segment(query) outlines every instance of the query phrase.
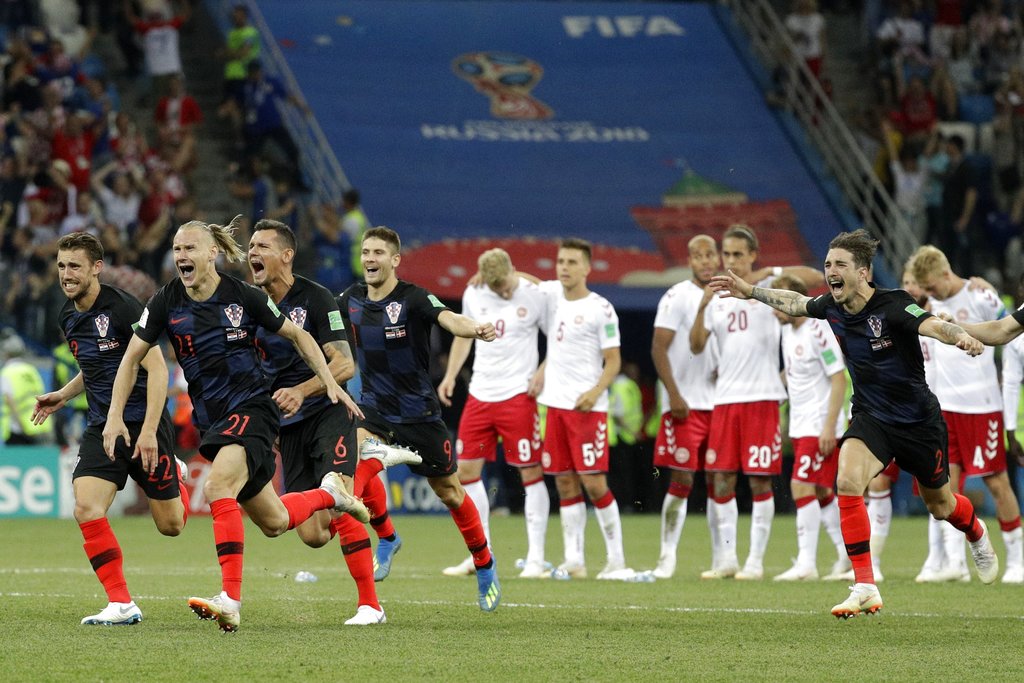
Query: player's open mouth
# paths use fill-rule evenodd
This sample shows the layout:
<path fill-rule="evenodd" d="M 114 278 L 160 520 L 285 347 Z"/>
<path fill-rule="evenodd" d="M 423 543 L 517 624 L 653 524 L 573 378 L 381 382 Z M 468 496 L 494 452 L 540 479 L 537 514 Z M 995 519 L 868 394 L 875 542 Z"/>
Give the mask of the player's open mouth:
<path fill-rule="evenodd" d="M 250 260 L 250 266 L 254 274 L 258 274 L 262 273 L 265 269 L 264 264 L 260 261 Z"/>
<path fill-rule="evenodd" d="M 63 288 L 68 290 L 76 288 L 80 283 L 77 281 L 71 281 L 67 280 L 62 282 Z"/>
<path fill-rule="evenodd" d="M 181 276 L 186 278 L 191 277 L 194 273 L 195 268 L 193 264 L 185 264 L 179 263 L 177 267 Z"/>
<path fill-rule="evenodd" d="M 365 264 L 364 269 L 364 273 L 367 274 L 375 274 L 379 271 L 379 267 L 370 266 Z"/>
<path fill-rule="evenodd" d="M 832 293 L 834 295 L 840 294 L 843 290 L 844 284 L 842 280 L 835 280 L 833 281 L 829 281 L 829 286 Z"/>

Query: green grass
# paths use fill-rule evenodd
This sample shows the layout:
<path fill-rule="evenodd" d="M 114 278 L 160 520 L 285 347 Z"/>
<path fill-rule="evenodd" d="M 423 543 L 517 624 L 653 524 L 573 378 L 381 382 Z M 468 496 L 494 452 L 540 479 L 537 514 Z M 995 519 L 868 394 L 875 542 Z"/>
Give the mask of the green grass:
<path fill-rule="evenodd" d="M 184 603 L 188 595 L 213 595 L 220 589 L 209 518 L 193 518 L 180 538 L 161 538 L 148 518 L 122 518 L 112 522 L 125 554 L 126 579 L 146 619 L 134 627 L 82 627 L 79 620 L 106 605 L 105 597 L 84 556 L 77 526 L 70 520 L 0 520 L 0 681 L 168 680 L 353 681 L 436 680 L 554 681 L 797 680 L 1022 680 L 1021 644 L 1024 587 L 972 583 L 921 586 L 912 582 L 925 554 L 926 524 L 924 518 L 896 519 L 885 554 L 882 615 L 839 622 L 827 610 L 848 595 L 844 584 L 818 582 L 802 584 L 701 582 L 698 576 L 710 557 L 705 518 L 692 515 L 684 530 L 676 578 L 651 584 L 517 580 L 511 562 L 524 554 L 525 532 L 522 517 L 493 519 L 492 528 L 503 578 L 503 605 L 491 615 L 477 608 L 475 580 L 442 577 L 439 569 L 462 559 L 465 550 L 449 517 L 395 517 L 405 543 L 389 579 L 377 587 L 389 621 L 381 627 L 343 627 L 343 621 L 355 612 L 355 592 L 335 542 L 319 551 L 306 548 L 294 534 L 266 540 L 248 521 L 242 627 L 235 635 L 222 635 L 213 623 L 197 621 Z M 651 568 L 658 557 L 658 517 L 628 516 L 623 519 L 628 561 L 636 568 Z M 771 575 L 786 569 L 796 552 L 793 516 L 777 517 L 765 569 Z M 588 564 L 592 577 L 603 566 L 604 546 L 594 519 L 588 522 Z M 549 527 L 549 559 L 561 556 L 560 526 L 554 516 Z M 825 571 L 834 559 L 831 545 L 822 534 L 818 565 Z M 319 575 L 317 583 L 293 582 L 299 569 Z M 741 517 L 741 559 L 747 545 L 746 517 Z"/>

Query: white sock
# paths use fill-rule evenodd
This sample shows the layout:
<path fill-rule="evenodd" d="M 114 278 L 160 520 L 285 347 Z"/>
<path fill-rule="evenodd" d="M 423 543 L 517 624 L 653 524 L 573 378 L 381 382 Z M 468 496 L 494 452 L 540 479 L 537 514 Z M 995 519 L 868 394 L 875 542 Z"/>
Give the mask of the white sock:
<path fill-rule="evenodd" d="M 706 506 L 706 514 L 711 544 L 711 569 L 717 569 L 719 565 L 721 557 L 721 537 L 719 525 L 720 523 L 720 505 L 708 496 Z"/>
<path fill-rule="evenodd" d="M 610 504 L 604 507 L 595 507 L 595 511 L 605 541 L 608 564 L 616 566 L 625 565 L 622 537 L 621 522 L 619 508 L 616 501 L 613 497 Z"/>
<path fill-rule="evenodd" d="M 1011 531 L 1003 531 L 1002 536 L 1006 551 L 1006 568 L 1024 565 L 1024 529 L 1018 527 Z"/>
<path fill-rule="evenodd" d="M 944 522 L 928 515 L 928 554 L 923 568 L 931 571 L 936 572 L 942 569 L 946 563 L 946 559 L 943 527 L 948 526 Z"/>
<path fill-rule="evenodd" d="M 728 503 L 719 504 L 717 513 L 719 534 L 720 552 L 719 559 L 722 567 L 738 566 L 736 539 L 737 541 L 738 507 L 734 496 Z"/>
<path fill-rule="evenodd" d="M 826 505 L 821 507 L 821 522 L 835 547 L 838 559 L 843 559 L 847 557 L 847 553 L 844 540 L 842 535 L 839 510 L 837 501 L 837 497 L 833 496 L 831 501 Z"/>
<path fill-rule="evenodd" d="M 545 542 L 550 506 L 550 497 L 544 480 L 541 479 L 525 487 L 525 496 L 524 513 L 527 530 L 528 543 L 527 562 L 534 562 L 543 563 L 545 556 Z"/>
<path fill-rule="evenodd" d="M 667 493 L 663 501 L 661 516 L 661 540 L 660 557 L 675 557 L 679 540 L 686 518 L 688 503 L 687 499 L 678 497 Z"/>
<path fill-rule="evenodd" d="M 966 557 L 966 537 L 964 533 L 958 530 L 946 521 L 942 523 L 943 542 L 945 553 L 947 567 L 959 568 L 962 570 L 967 568 Z"/>
<path fill-rule="evenodd" d="M 871 525 L 870 550 L 874 567 L 880 567 L 880 559 L 890 530 L 892 518 L 892 500 L 890 491 L 880 492 L 873 492 L 869 491 L 867 507 Z"/>
<path fill-rule="evenodd" d="M 770 535 L 775 509 L 773 496 L 765 500 L 753 502 L 752 511 L 750 537 L 750 551 L 744 567 L 751 569 L 763 569 L 763 561 Z"/>
<path fill-rule="evenodd" d="M 574 504 L 560 507 L 560 518 L 562 526 L 565 558 L 565 563 L 569 565 L 584 565 L 584 538 L 587 512 L 585 503 L 579 502 Z"/>
<path fill-rule="evenodd" d="M 821 523 L 821 509 L 816 499 L 809 503 L 798 507 L 796 511 L 796 525 L 798 545 L 798 556 L 795 563 L 802 567 L 816 567 L 816 559 L 819 531 Z"/>
<path fill-rule="evenodd" d="M 489 517 L 490 507 L 488 494 L 481 478 L 471 483 L 462 485 L 463 487 L 477 508 L 482 526 L 489 545 L 491 544 L 491 539 L 489 529 Z"/>

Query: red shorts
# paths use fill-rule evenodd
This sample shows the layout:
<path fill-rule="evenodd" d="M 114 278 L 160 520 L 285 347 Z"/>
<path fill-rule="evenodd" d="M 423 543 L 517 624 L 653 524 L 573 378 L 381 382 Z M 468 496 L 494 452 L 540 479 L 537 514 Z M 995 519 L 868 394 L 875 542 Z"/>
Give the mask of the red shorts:
<path fill-rule="evenodd" d="M 819 452 L 819 441 L 817 437 L 799 437 L 792 440 L 794 452 L 794 461 L 791 480 L 834 489 L 838 468 L 838 447 L 829 454 L 822 456 Z"/>
<path fill-rule="evenodd" d="M 543 447 L 542 462 L 545 473 L 555 475 L 571 472 L 582 473 L 606 473 L 608 469 L 608 459 L 606 412 L 585 412 L 549 407 L 547 411 L 545 436 Z"/>
<path fill-rule="evenodd" d="M 709 438 L 712 411 L 704 411 L 692 410 L 684 420 L 675 419 L 669 411 L 662 415 L 655 446 L 654 466 L 692 472 L 702 471 Z"/>
<path fill-rule="evenodd" d="M 540 423 L 535 399 L 523 393 L 499 402 L 483 402 L 470 395 L 467 400 L 459 424 L 456 452 L 460 460 L 472 460 L 483 459 L 492 462 L 496 459 L 497 438 L 501 438 L 504 447 L 506 464 L 516 467 L 525 467 L 540 464 Z"/>
<path fill-rule="evenodd" d="M 774 400 L 748 403 L 718 405 L 713 409 L 708 449 L 705 460 L 706 471 L 731 472 L 741 471 L 746 474 L 760 476 L 776 475 L 781 473 L 781 435 L 779 427 L 779 402 Z"/>
<path fill-rule="evenodd" d="M 949 464 L 961 466 L 964 476 L 987 476 L 1003 472 L 1007 470 L 1003 426 L 1003 419 L 1001 411 L 984 414 L 966 414 L 942 411 L 942 415 L 946 423 L 949 436 Z"/>

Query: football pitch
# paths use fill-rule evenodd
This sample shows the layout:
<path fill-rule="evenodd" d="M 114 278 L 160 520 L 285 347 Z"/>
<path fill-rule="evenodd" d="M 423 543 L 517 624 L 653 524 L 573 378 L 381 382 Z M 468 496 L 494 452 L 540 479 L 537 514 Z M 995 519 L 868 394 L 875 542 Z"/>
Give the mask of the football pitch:
<path fill-rule="evenodd" d="M 106 599 L 82 551 L 79 530 L 72 520 L 0 520 L 0 639 L 0 681 L 406 681 L 668 681 L 981 680 L 1024 679 L 1024 586 L 965 584 L 919 585 L 913 581 L 926 552 L 926 519 L 896 518 L 885 554 L 882 614 L 839 622 L 828 611 L 849 594 L 845 583 L 702 582 L 698 577 L 710 557 L 705 517 L 697 515 L 686 520 L 676 578 L 649 583 L 518 580 L 512 564 L 526 550 L 523 517 L 492 519 L 504 601 L 494 614 L 477 608 L 475 578 L 444 578 L 439 570 L 464 558 L 465 549 L 449 517 L 395 516 L 404 544 L 388 579 L 377 586 L 389 623 L 366 628 L 342 625 L 355 611 L 355 587 L 345 571 L 337 541 L 317 551 L 304 546 L 295 534 L 267 540 L 247 521 L 241 629 L 237 634 L 222 634 L 214 623 L 196 620 L 185 604 L 187 596 L 219 593 L 219 575 L 209 518 L 192 518 L 180 538 L 160 537 L 147 517 L 122 518 L 111 521 L 122 545 L 129 588 L 144 614 L 143 623 L 129 627 L 85 627 L 78 622 L 106 605 Z M 658 556 L 659 518 L 651 514 L 623 516 L 627 561 L 636 569 L 652 568 Z M 778 516 L 765 565 L 769 577 L 788 568 L 796 550 L 793 516 Z M 592 515 L 587 528 L 587 558 L 591 577 L 603 567 L 603 539 Z M 548 559 L 561 557 L 560 525 L 553 515 L 548 532 Z M 835 557 L 823 533 L 819 549 L 819 568 L 826 572 Z M 740 557 L 747 549 L 749 516 L 741 516 Z M 316 583 L 296 583 L 295 573 L 304 570 L 318 575 Z M 997 530 L 993 539 L 1001 558 L 1004 550 Z"/>

